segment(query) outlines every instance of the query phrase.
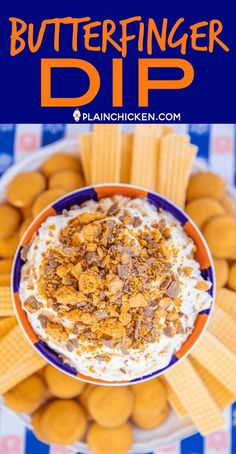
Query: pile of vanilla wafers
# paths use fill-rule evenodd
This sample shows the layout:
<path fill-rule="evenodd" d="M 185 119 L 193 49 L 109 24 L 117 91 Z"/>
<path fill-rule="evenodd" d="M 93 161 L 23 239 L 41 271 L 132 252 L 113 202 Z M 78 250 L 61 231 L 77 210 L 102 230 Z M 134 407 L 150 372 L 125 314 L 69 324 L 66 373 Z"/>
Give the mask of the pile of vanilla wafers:
<path fill-rule="evenodd" d="M 86 185 L 101 183 L 129 183 L 145 187 L 158 192 L 171 200 L 181 207 L 185 207 L 186 195 L 193 162 L 197 149 L 190 142 L 189 136 L 177 136 L 170 127 L 159 125 L 136 125 L 133 133 L 121 133 L 120 125 L 102 125 L 95 125 L 92 132 L 79 136 L 80 154 L 80 169 Z M 166 373 L 161 379 L 165 385 L 168 400 L 170 405 L 180 418 L 189 416 L 202 434 L 205 435 L 221 428 L 224 424 L 222 410 L 236 399 L 236 340 L 235 336 L 236 318 L 236 291 L 218 285 L 215 309 L 207 331 L 188 357 Z M 15 318 L 11 300 L 10 287 L 2 284 L 0 291 L 0 394 L 4 394 L 25 379 L 45 366 L 45 362 L 25 339 Z M 61 165 L 66 166 L 60 158 Z"/>

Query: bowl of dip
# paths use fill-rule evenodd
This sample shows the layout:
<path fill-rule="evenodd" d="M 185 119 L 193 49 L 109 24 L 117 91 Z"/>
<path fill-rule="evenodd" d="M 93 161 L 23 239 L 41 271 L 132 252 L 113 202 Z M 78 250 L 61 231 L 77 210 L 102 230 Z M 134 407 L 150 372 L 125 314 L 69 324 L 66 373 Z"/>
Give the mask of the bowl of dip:
<path fill-rule="evenodd" d="M 215 290 L 215 281 L 211 255 L 204 239 L 197 227 L 182 210 L 159 194 L 132 185 L 112 184 L 103 184 L 83 188 L 62 197 L 47 208 L 32 222 L 21 241 L 15 257 L 12 276 L 12 294 L 18 320 L 25 334 L 36 350 L 50 363 L 71 376 L 96 384 L 118 385 L 142 382 L 163 374 L 187 355 L 203 333 L 212 310 Z"/>

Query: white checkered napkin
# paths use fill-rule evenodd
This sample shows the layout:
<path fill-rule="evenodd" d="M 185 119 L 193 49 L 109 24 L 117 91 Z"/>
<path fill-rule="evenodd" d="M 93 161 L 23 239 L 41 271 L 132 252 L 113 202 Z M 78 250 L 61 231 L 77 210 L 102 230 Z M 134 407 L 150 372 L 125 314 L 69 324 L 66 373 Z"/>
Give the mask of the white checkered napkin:
<path fill-rule="evenodd" d="M 236 321 L 236 292 L 233 291 L 226 288 L 222 288 L 217 290 L 216 297 L 216 304 L 222 309 L 226 312 Z"/>
<path fill-rule="evenodd" d="M 160 139 L 163 133 L 163 125 L 157 125 L 153 124 L 147 125 L 145 124 L 135 125 L 134 131 L 132 155 L 131 178 L 130 180 L 131 184 L 138 185 L 154 190 L 156 189 L 157 168 L 158 162 L 158 156 L 160 143 Z"/>
<path fill-rule="evenodd" d="M 203 338 L 192 351 L 190 357 L 194 358 L 231 392 L 236 398 L 236 358 L 235 354 L 226 347 L 208 331 L 203 337 Z"/>
<path fill-rule="evenodd" d="M 98 124 L 94 126 L 92 134 L 92 150 L 91 173 L 91 184 L 102 183 L 113 183 L 120 182 L 121 151 L 121 127 L 117 124 Z"/>
<path fill-rule="evenodd" d="M 0 317 L 14 316 L 14 311 L 12 302 L 11 295 L 10 287 L 0 287 Z"/>

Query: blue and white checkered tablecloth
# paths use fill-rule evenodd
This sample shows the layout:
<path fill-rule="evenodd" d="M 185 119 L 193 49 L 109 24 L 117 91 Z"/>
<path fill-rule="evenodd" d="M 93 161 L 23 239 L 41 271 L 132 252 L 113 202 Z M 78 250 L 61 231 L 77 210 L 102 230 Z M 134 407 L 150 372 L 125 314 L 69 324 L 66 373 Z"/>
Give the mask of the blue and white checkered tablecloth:
<path fill-rule="evenodd" d="M 12 165 L 22 160 L 37 149 L 62 138 L 75 138 L 81 133 L 90 129 L 91 125 L 65 124 L 41 124 L 30 125 L 0 124 L 0 176 Z M 174 126 L 179 133 L 190 133 L 191 141 L 199 147 L 199 157 L 206 160 L 214 171 L 223 176 L 228 183 L 236 184 L 236 126 L 231 124 L 223 125 L 192 124 Z M 149 454 L 236 454 L 236 403 L 225 411 L 227 423 L 224 429 L 204 438 L 197 434 Z M 1 409 L 0 414 L 0 454 L 72 454 L 71 449 L 58 446 L 48 446 L 39 442 L 30 430 L 26 429 L 20 421 L 8 411 Z M 133 125 L 124 125 L 124 129 L 129 130 Z"/>

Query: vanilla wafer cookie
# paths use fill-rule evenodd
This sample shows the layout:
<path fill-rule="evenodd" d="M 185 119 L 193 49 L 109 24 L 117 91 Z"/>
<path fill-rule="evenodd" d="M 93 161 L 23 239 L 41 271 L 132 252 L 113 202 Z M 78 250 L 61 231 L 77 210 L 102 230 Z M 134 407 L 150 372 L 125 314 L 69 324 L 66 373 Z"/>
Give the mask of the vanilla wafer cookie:
<path fill-rule="evenodd" d="M 202 435 L 206 435 L 223 427 L 224 425 L 224 420 L 217 405 L 194 368 L 188 359 L 186 359 L 164 374 L 167 381 L 173 389 L 193 421 Z"/>
<path fill-rule="evenodd" d="M 46 365 L 45 360 L 37 353 L 26 339 L 18 324 L 6 335 L 0 340 L 0 394 L 4 393 L 26 378 L 42 368 Z"/>
<path fill-rule="evenodd" d="M 91 171 L 92 151 L 92 133 L 88 133 L 79 136 L 80 154 L 81 163 L 86 185 L 89 185 L 91 182 Z"/>
<path fill-rule="evenodd" d="M 92 135 L 92 148 L 91 171 L 91 184 L 102 183 L 120 182 L 121 147 L 121 126 L 118 124 L 95 124 Z"/>
<path fill-rule="evenodd" d="M 156 190 L 183 208 L 185 202 L 186 192 L 188 182 L 192 165 L 192 162 L 197 150 L 194 146 L 189 144 L 190 138 L 188 135 L 180 136 L 173 134 L 167 134 L 161 138 L 160 145 L 160 149 L 158 154 L 157 173 L 157 181 Z"/>
<path fill-rule="evenodd" d="M 234 319 L 225 311 L 221 307 L 215 306 L 209 325 L 209 331 L 229 349 L 236 354 L 236 339 L 235 332 L 236 324 Z"/>
<path fill-rule="evenodd" d="M 19 173 L 12 179 L 7 189 L 7 198 L 9 202 L 15 206 L 20 208 L 29 207 L 33 202 L 38 195 L 45 190 L 46 185 L 46 181 L 44 177 L 40 172 L 36 171 L 27 172 Z"/>
<path fill-rule="evenodd" d="M 6 317 L 1 319 L 0 320 L 0 339 L 4 337 L 17 323 L 17 321 L 16 317 Z"/>
<path fill-rule="evenodd" d="M 225 288 L 222 288 L 217 290 L 216 297 L 216 304 L 226 312 L 235 320 L 236 320 L 236 292 L 233 291 Z"/>
<path fill-rule="evenodd" d="M 121 183 L 130 183 L 131 174 L 132 154 L 133 138 L 133 134 L 129 133 L 126 133 L 122 134 L 121 157 L 121 174 L 120 179 Z"/>
<path fill-rule="evenodd" d="M 167 391 L 167 398 L 170 405 L 178 416 L 181 419 L 187 416 L 187 412 L 185 408 L 182 404 L 182 403 L 176 394 L 173 389 L 167 381 L 165 380 L 164 384 Z"/>
<path fill-rule="evenodd" d="M 173 183 L 177 188 L 176 182 L 180 177 L 179 172 L 180 164 L 180 149 L 183 155 L 183 150 L 187 150 L 189 146 L 190 141 L 190 137 L 187 135 L 182 136 L 178 136 L 173 133 L 162 137 L 160 143 L 160 148 L 158 156 L 157 177 L 157 190 L 163 194 L 167 196 L 171 192 L 172 178 L 172 173 L 174 173 L 174 177 Z M 164 194 L 163 190 L 167 193 Z M 181 167 L 182 170 L 182 164 Z"/>
<path fill-rule="evenodd" d="M 0 317 L 14 316 L 14 311 L 12 303 L 10 287 L 8 286 L 2 286 L 4 287 L 0 287 Z"/>
<path fill-rule="evenodd" d="M 203 338 L 191 352 L 191 356 L 195 359 L 213 375 L 219 381 L 231 392 L 232 392 L 236 398 L 236 358 L 233 352 L 226 347 L 215 337 L 209 332 L 206 332 Z"/>
<path fill-rule="evenodd" d="M 217 380 L 212 374 L 193 358 L 191 358 L 191 362 L 204 383 L 217 404 L 221 410 L 225 409 L 225 408 L 231 404 L 232 404 L 235 399 L 235 397 L 233 393 L 232 393 Z"/>
<path fill-rule="evenodd" d="M 154 190 L 155 190 L 156 186 L 156 173 L 158 158 L 159 149 L 160 143 L 160 139 L 163 132 L 163 128 L 162 125 L 150 124 L 151 125 L 144 124 L 140 124 L 135 126 L 134 132 L 133 143 L 132 159 L 131 174 L 131 184 L 138 185 Z"/>

